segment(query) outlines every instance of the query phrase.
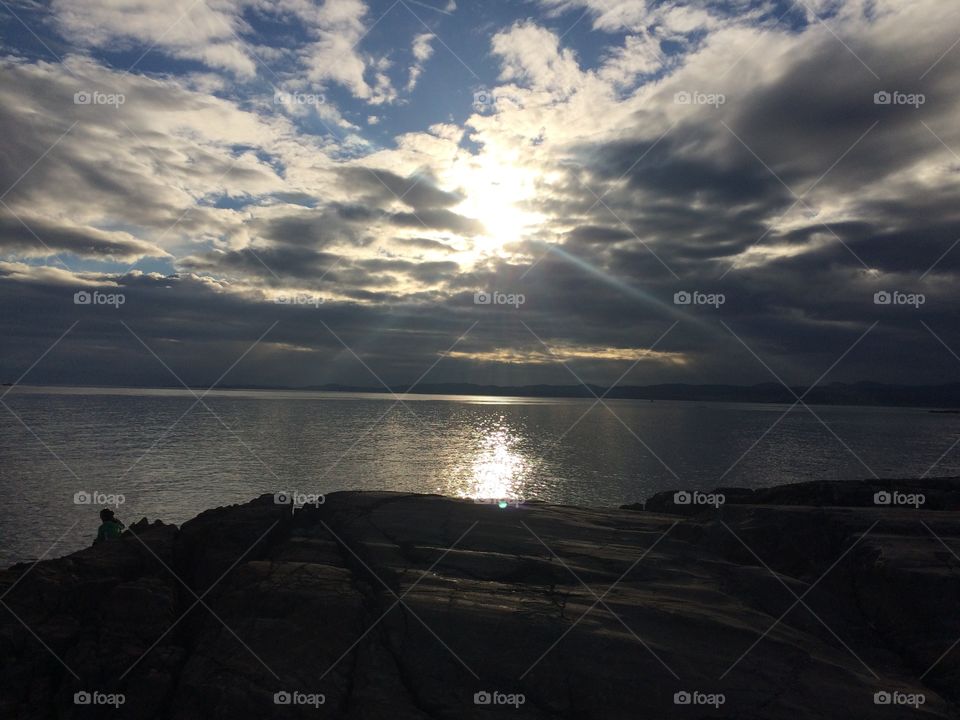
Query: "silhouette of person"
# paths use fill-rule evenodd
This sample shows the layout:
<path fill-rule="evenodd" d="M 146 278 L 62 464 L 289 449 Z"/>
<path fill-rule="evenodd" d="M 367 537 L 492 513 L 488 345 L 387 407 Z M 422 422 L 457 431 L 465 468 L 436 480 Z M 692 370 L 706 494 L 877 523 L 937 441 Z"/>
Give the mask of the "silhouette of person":
<path fill-rule="evenodd" d="M 97 536 L 93 544 L 95 545 L 101 542 L 119 537 L 125 527 L 123 523 L 115 518 L 113 510 L 107 509 L 102 509 L 99 514 L 102 522 L 98 530 Z"/>

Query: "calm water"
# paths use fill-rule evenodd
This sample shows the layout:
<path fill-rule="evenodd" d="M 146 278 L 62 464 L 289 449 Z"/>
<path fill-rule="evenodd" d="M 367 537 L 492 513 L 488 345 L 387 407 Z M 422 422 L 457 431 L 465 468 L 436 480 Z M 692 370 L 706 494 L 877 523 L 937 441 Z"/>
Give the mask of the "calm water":
<path fill-rule="evenodd" d="M 245 501 L 265 492 L 327 493 L 339 489 L 383 489 L 478 497 L 506 497 L 608 507 L 643 499 L 658 491 L 673 488 L 708 489 L 718 484 L 758 486 L 813 479 L 856 479 L 870 476 L 869 468 L 882 477 L 918 476 L 928 470 L 959 435 L 960 416 L 936 414 L 920 409 L 814 407 L 842 442 L 802 407 L 791 412 L 750 451 L 750 447 L 787 410 L 787 406 L 614 400 L 592 408 L 593 400 L 410 396 L 400 405 L 387 395 L 253 391 L 212 391 L 205 399 L 209 411 L 186 390 L 110 390 L 18 387 L 3 399 L 24 423 L 0 406 L 0 546 L 0 566 L 40 556 L 65 532 L 52 557 L 88 545 L 96 531 L 98 507 L 73 503 L 76 492 L 121 494 L 126 498 L 117 515 L 128 524 L 141 517 L 179 523 L 210 507 Z M 960 475 L 960 453 L 949 453 L 930 475 Z"/>

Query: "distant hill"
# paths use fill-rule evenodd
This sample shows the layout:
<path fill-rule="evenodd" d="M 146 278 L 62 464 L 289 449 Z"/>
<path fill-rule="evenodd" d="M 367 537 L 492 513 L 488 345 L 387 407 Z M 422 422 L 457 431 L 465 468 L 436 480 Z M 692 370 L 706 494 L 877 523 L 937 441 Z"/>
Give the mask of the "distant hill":
<path fill-rule="evenodd" d="M 381 394 L 457 395 L 502 397 L 579 398 L 631 399 L 651 401 L 738 402 L 782 404 L 793 404 L 799 395 L 806 404 L 827 405 L 918 407 L 948 413 L 960 413 L 960 383 L 933 385 L 899 385 L 870 382 L 834 383 L 818 386 L 809 391 L 805 386 L 794 386 L 789 390 L 780 384 L 771 382 L 752 385 L 692 384 L 675 383 L 640 386 L 618 386 L 611 389 L 598 385 L 554 385 L 544 384 L 513 386 L 485 385 L 470 383 L 423 383 L 410 389 L 410 385 L 395 385 L 391 387 L 332 384 L 303 386 L 217 385 L 217 390 L 312 391 Z M 209 387 L 197 385 L 191 389 L 206 391 Z M 184 386 L 169 385 L 174 390 Z"/>
<path fill-rule="evenodd" d="M 910 406 L 949 409 L 960 408 L 960 383 L 922 386 L 896 385 L 867 382 L 833 383 L 815 387 L 806 395 L 807 387 L 795 386 L 791 389 L 808 404 L 861 405 L 876 406 Z M 792 403 L 797 399 L 783 386 L 776 383 L 764 383 L 749 386 L 727 385 L 665 384 L 642 386 L 618 386 L 608 392 L 606 398 L 654 400 L 678 400 L 718 402 Z M 480 395 L 497 396 L 544 397 L 592 397 L 591 391 L 599 397 L 608 391 L 606 387 L 591 384 L 589 391 L 584 385 L 535 385 L 513 386 L 482 385 L 469 383 L 433 383 L 416 386 L 412 391 L 418 394 Z M 296 388 L 295 389 L 343 392 L 387 393 L 383 387 L 349 386 L 334 384 Z M 400 394 L 408 391 L 409 385 L 398 385 L 391 388 L 392 392 Z"/>

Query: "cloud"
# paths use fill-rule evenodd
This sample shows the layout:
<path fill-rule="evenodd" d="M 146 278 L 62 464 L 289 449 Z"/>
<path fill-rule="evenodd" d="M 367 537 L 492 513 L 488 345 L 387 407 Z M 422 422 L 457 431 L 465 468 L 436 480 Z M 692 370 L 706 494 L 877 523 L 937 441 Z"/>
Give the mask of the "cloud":
<path fill-rule="evenodd" d="M 675 3 L 547 1 L 539 8 L 568 15 L 589 10 L 591 46 L 552 19 L 510 18 L 489 36 L 496 100 L 465 120 L 452 110 L 403 106 L 390 75 L 408 71 L 385 50 L 360 50 L 374 20 L 362 2 L 282 1 L 216 9 L 242 37 L 254 37 L 257 17 L 301 24 L 302 34 L 274 53 L 281 87 L 353 97 L 351 103 L 295 113 L 272 103 L 272 89 L 238 84 L 240 61 L 189 56 L 212 70 L 144 77 L 87 56 L 67 55 L 64 65 L 7 57 L 0 82 L 0 205 L 0 302 L 17 310 L 0 323 L 3 334 L 39 354 L 38 328 L 60 328 L 73 316 L 72 288 L 104 285 L 130 293 L 121 315 L 196 376 L 212 380 L 278 317 L 278 335 L 253 357 L 245 378 L 289 362 L 291 382 L 363 381 L 364 370 L 317 330 L 320 317 L 398 383 L 416 377 L 465 329 L 482 320 L 440 369 L 452 379 L 570 382 L 518 318 L 591 381 L 613 380 L 676 319 L 681 321 L 652 362 L 641 363 L 642 381 L 753 382 L 767 378 L 718 321 L 720 317 L 790 381 L 813 380 L 877 319 L 876 344 L 843 360 L 843 377 L 905 381 L 937 381 L 952 373 L 942 346 L 926 345 L 916 316 L 874 306 L 872 293 L 885 288 L 926 293 L 923 319 L 935 328 L 952 328 L 960 250 L 949 251 L 960 233 L 956 78 L 960 77 L 960 54 L 947 52 L 960 30 L 951 9 L 936 1 L 817 4 L 834 33 L 801 9 L 774 23 L 768 5 Z M 125 341 L 105 316 L 83 315 L 90 332 L 50 366 L 48 378 L 70 378 L 70 364 L 96 378 L 99 349 Z M 64 26 L 98 50 L 119 37 L 135 52 L 157 35 L 88 20 L 107 5 L 80 3 Z M 183 58 L 209 36 L 214 47 L 232 43 L 212 17 L 157 50 Z M 414 63 L 398 86 L 425 89 L 431 34 L 404 39 Z M 680 290 L 725 293 L 720 310 L 677 307 L 672 298 Z M 523 292 L 528 302 L 520 309 L 474 305 L 474 291 Z M 121 93 L 126 100 L 116 108 L 73 103 L 76 92 Z M 921 106 L 873 103 L 878 91 L 923 94 Z M 320 307 L 283 307 L 274 301 L 285 292 L 321 298 Z M 361 136 L 363 119 L 374 117 L 381 145 Z M 9 348 L 0 357 L 5 368 L 33 362 Z M 135 348 L 122 350 L 124 378 L 133 380 Z M 448 95 L 467 108 L 471 89 L 462 84 Z M 136 382 L 159 380 L 145 370 Z M 127 271 L 132 264 L 162 272 Z"/>
<path fill-rule="evenodd" d="M 420 172 L 404 177 L 388 170 L 371 168 L 363 164 L 339 168 L 336 174 L 356 190 L 367 193 L 379 204 L 402 203 L 416 210 L 448 208 L 460 202 L 464 197 L 460 193 L 441 189 L 430 171 L 425 169 Z"/>
<path fill-rule="evenodd" d="M 474 352 L 451 351 L 449 357 L 466 359 L 489 363 L 502 363 L 526 365 L 553 365 L 560 361 L 580 360 L 621 361 L 635 361 L 653 364 L 668 364 L 683 365 L 686 361 L 680 353 L 649 352 L 641 348 L 618 348 L 559 345 L 546 349 L 541 346 L 522 350 L 514 348 L 498 348 L 493 350 Z"/>
<path fill-rule="evenodd" d="M 575 22 L 588 15 L 593 18 L 592 29 L 612 33 L 624 31 L 635 33 L 652 29 L 659 34 L 668 35 L 691 32 L 715 24 L 711 14 L 698 0 L 672 2 L 641 0 L 538 0 L 551 16 L 566 16 L 576 18 Z M 735 13 L 748 14 L 749 1 L 732 5 Z M 726 6 L 718 3 L 714 12 L 720 11 Z"/>
<path fill-rule="evenodd" d="M 414 38 L 411 52 L 414 60 L 410 67 L 408 81 L 406 87 L 407 92 L 411 92 L 415 88 L 419 78 L 423 71 L 424 64 L 432 56 L 434 51 L 431 43 L 434 37 L 433 33 L 423 33 L 415 36 Z"/>
<path fill-rule="evenodd" d="M 161 3 L 144 0 L 55 0 L 51 7 L 53 23 L 63 37 L 85 48 L 112 50 L 142 47 L 148 52 L 199 62 L 211 69 L 228 71 L 241 80 L 251 81 L 261 70 L 271 83 L 323 90 L 328 84 L 342 85 L 354 96 L 374 105 L 394 102 L 398 96 L 387 73 L 390 63 L 386 56 L 374 56 L 357 49 L 371 26 L 367 24 L 368 6 L 361 0 L 326 0 L 320 4 L 307 0 L 281 0 L 274 2 L 247 0 L 224 4 L 183 0 Z M 281 45 L 272 39 L 259 43 L 262 18 L 285 28 Z M 299 80 L 286 80 L 291 59 L 299 63 Z M 414 55 L 424 53 L 423 40 L 415 40 Z"/>
<path fill-rule="evenodd" d="M 501 79 L 510 82 L 521 82 L 537 90 L 546 90 L 562 96 L 570 93 L 579 87 L 582 81 L 582 74 L 573 50 L 560 48 L 558 37 L 553 33 L 531 22 L 521 22 L 494 36 L 491 43 L 493 53 L 501 58 Z"/>
<path fill-rule="evenodd" d="M 249 78 L 255 74 L 256 64 L 238 35 L 246 29 L 242 17 L 243 3 L 211 7 L 209 3 L 190 0 L 170 0 L 160 3 L 149 0 L 54 0 L 52 7 L 54 22 L 63 36 L 86 47 L 116 50 L 118 44 L 130 46 L 137 44 L 169 53 L 175 57 L 201 61 L 209 67 L 228 70 L 242 77 Z"/>
<path fill-rule="evenodd" d="M 353 96 L 373 105 L 389 104 L 396 100 L 397 94 L 386 72 L 390 65 L 386 56 L 376 57 L 360 52 L 357 47 L 366 35 L 369 27 L 364 23 L 369 8 L 360 0 L 327 0 L 313 18 L 308 31 L 315 39 L 298 52 L 306 72 L 306 77 L 310 82 L 322 84 L 330 82 L 345 86 Z M 372 84 L 365 78 L 368 73 L 374 75 Z"/>
<path fill-rule="evenodd" d="M 95 228 L 76 225 L 68 220 L 57 221 L 31 215 L 15 216 L 8 211 L 0 210 L 0 249 L 20 257 L 41 258 L 51 258 L 62 252 L 71 254 L 79 258 L 106 261 L 131 262 L 145 258 L 158 258 L 169 257 L 169 253 L 126 232 L 105 232 Z"/>
<path fill-rule="evenodd" d="M 634 30 L 640 28 L 649 17 L 650 13 L 648 7 L 647 0 L 540 0 L 541 4 L 556 15 L 575 11 L 579 14 L 589 14 L 594 17 L 593 24 L 594 29 L 613 31 L 623 29 Z"/>
<path fill-rule="evenodd" d="M 660 41 L 649 35 L 632 35 L 625 37 L 623 46 L 612 50 L 608 55 L 599 71 L 599 78 L 618 87 L 632 86 L 639 76 L 651 75 L 671 62 L 661 48 Z"/>

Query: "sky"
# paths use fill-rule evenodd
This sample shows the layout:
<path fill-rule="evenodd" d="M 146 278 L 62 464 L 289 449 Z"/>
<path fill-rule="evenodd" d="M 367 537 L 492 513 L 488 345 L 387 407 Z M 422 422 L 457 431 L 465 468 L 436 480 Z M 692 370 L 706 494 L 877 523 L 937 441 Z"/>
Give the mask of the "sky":
<path fill-rule="evenodd" d="M 870 381 L 912 384 L 951 382 L 960 378 L 957 278 L 960 268 L 960 5 L 944 0 L 395 0 L 50 0 L 3 0 L 0 17 L 0 381 L 36 384 L 303 386 L 342 383 L 369 386 L 441 382 L 497 384 L 814 383 Z"/>

